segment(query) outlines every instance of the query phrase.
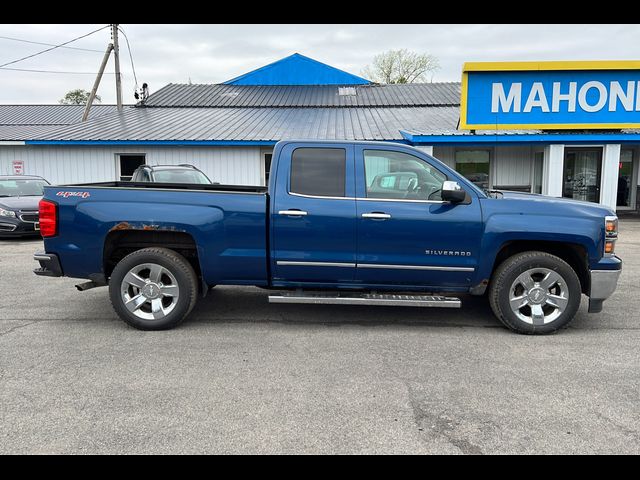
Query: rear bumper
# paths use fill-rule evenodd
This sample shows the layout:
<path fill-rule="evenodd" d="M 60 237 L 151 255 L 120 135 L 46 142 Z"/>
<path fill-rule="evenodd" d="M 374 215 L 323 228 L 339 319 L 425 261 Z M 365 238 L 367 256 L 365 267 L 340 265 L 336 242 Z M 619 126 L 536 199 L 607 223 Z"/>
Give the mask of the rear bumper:
<path fill-rule="evenodd" d="M 621 269 L 615 270 L 590 270 L 590 274 L 589 311 L 591 313 L 597 313 L 601 311 L 603 302 L 613 294 L 617 287 L 618 280 L 621 273 Z"/>
<path fill-rule="evenodd" d="M 62 269 L 57 255 L 43 252 L 36 252 L 34 255 L 34 259 L 40 263 L 40 267 L 33 270 L 35 274 L 41 276 L 58 277 L 63 276 Z"/>

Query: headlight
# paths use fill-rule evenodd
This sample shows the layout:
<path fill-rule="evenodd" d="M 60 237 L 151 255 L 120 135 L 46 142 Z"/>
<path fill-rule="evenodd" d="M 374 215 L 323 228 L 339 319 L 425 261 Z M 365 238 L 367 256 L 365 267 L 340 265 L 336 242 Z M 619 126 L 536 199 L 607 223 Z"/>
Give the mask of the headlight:
<path fill-rule="evenodd" d="M 618 235 L 618 218 L 615 216 L 605 216 L 605 241 L 604 252 L 605 256 L 613 256 L 615 252 L 615 245 Z"/>
<path fill-rule="evenodd" d="M 16 216 L 15 212 L 13 211 L 7 210 L 0 208 L 0 216 L 11 217 L 15 218 Z"/>

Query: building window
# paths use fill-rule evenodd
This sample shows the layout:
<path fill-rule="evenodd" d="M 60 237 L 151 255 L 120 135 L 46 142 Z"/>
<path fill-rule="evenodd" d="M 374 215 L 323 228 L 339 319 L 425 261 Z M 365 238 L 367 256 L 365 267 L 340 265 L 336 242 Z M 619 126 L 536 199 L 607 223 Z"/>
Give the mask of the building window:
<path fill-rule="evenodd" d="M 290 180 L 290 192 L 307 195 L 320 196 L 345 197 L 346 170 L 346 153 L 345 149 L 327 148 L 298 148 L 292 153 Z"/>
<path fill-rule="evenodd" d="M 482 189 L 488 189 L 490 186 L 490 150 L 457 150 L 455 153 L 455 170 Z"/>
<path fill-rule="evenodd" d="M 634 164 L 633 161 L 633 150 L 625 149 L 620 152 L 619 170 L 616 207 L 633 207 L 633 195 L 635 188 L 634 182 L 632 181 L 633 177 Z"/>
<path fill-rule="evenodd" d="M 531 192 L 534 193 L 541 194 L 542 192 L 543 165 L 544 159 L 544 152 L 535 152 L 534 154 L 532 170 L 532 188 Z"/>
<path fill-rule="evenodd" d="M 117 159 L 118 171 L 118 176 L 120 181 L 131 181 L 134 171 L 140 166 L 146 163 L 144 154 L 119 154 Z"/>

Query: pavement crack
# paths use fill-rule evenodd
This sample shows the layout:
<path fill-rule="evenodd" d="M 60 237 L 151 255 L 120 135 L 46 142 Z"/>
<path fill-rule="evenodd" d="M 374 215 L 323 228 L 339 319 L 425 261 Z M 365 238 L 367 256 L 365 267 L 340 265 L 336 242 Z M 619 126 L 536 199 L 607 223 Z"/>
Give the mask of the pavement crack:
<path fill-rule="evenodd" d="M 39 322 L 36 320 L 28 323 L 11 328 L 8 330 L 4 332 L 0 333 L 0 337 L 2 337 L 10 334 L 17 330 L 28 326 Z"/>

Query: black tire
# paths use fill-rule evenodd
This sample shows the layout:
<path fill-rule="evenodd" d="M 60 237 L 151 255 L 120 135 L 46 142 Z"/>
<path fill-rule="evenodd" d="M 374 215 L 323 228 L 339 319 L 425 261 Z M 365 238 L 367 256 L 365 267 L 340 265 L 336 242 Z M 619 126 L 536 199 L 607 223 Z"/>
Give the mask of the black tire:
<path fill-rule="evenodd" d="M 183 256 L 170 249 L 155 247 L 138 250 L 128 255 L 117 264 L 112 273 L 109 283 L 109 293 L 112 306 L 120 318 L 131 326 L 141 330 L 161 330 L 174 328 L 186 318 L 196 304 L 198 292 L 198 278 L 193 268 Z M 147 263 L 159 265 L 170 272 L 175 279 L 179 293 L 173 309 L 161 319 L 142 319 L 127 309 L 122 295 L 123 281 L 128 272 L 138 266 Z"/>
<path fill-rule="evenodd" d="M 579 279 L 572 267 L 559 257 L 541 251 L 527 251 L 508 258 L 498 266 L 493 275 L 489 289 L 489 301 L 492 309 L 497 318 L 508 328 L 518 333 L 525 334 L 550 334 L 566 326 L 574 317 L 580 305 L 581 297 L 581 287 Z M 525 322 L 512 310 L 509 300 L 511 286 L 521 274 L 535 268 L 542 268 L 551 270 L 561 276 L 568 293 L 568 303 L 560 315 L 549 323 L 536 325 Z"/>

